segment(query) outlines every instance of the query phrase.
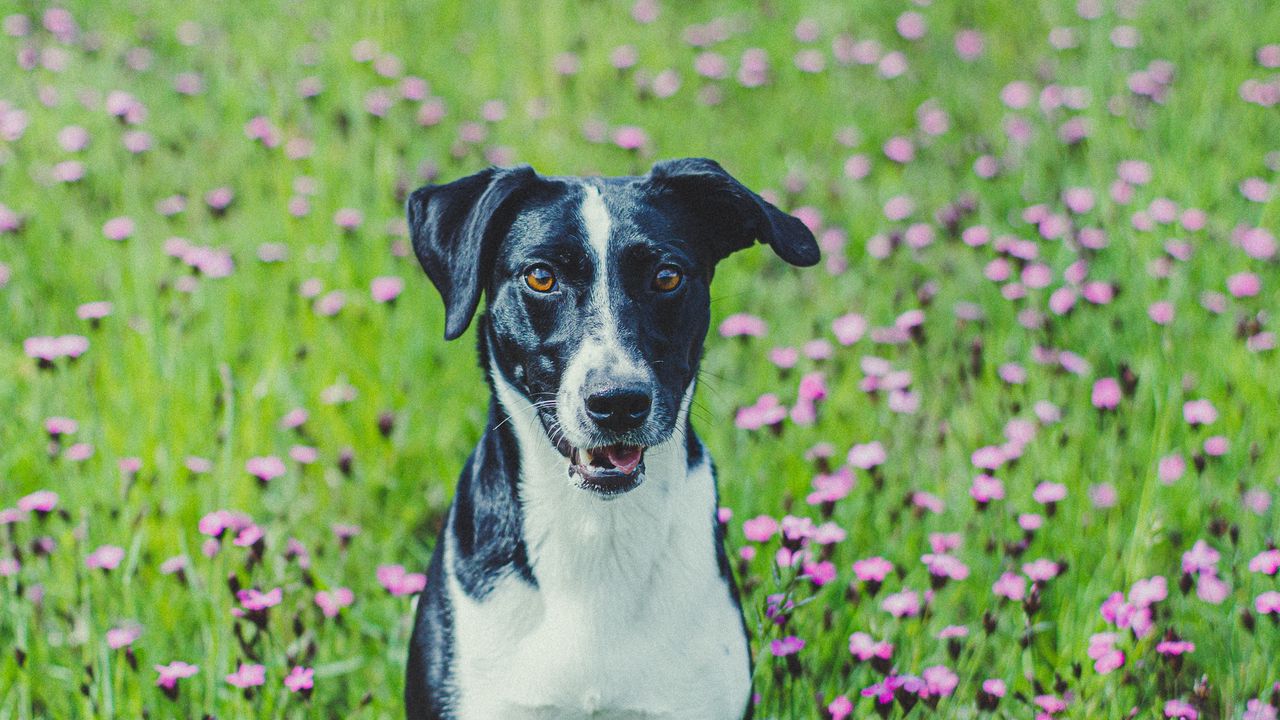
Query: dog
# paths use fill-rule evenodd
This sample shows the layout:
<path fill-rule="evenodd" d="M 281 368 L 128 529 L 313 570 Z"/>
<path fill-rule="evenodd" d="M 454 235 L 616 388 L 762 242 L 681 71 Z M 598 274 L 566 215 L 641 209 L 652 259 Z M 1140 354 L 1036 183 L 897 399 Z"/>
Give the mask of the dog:
<path fill-rule="evenodd" d="M 820 254 L 810 229 L 741 184 L 711 159 L 659 161 L 645 176 L 594 178 L 539 176 L 531 167 L 491 168 L 449 183 L 418 188 L 406 202 L 414 252 L 445 304 L 445 340 L 457 339 L 468 328 L 484 294 L 487 306 L 477 322 L 478 355 L 492 394 L 485 431 L 463 469 L 419 599 L 407 666 L 405 707 L 411 720 L 739 719 L 750 716 L 752 663 L 748 634 L 718 519 L 716 472 L 706 450 L 691 427 L 689 413 L 710 316 L 709 289 L 717 262 L 759 240 L 792 266 L 812 266 Z"/>

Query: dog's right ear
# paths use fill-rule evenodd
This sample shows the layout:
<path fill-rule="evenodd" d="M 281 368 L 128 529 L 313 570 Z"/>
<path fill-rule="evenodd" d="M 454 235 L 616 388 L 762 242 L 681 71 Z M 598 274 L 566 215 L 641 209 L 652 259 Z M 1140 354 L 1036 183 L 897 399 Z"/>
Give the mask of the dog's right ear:
<path fill-rule="evenodd" d="M 409 230 L 414 250 L 421 265 L 441 295 L 446 311 L 445 340 L 455 339 L 465 332 L 478 306 L 483 284 L 492 266 L 497 245 L 512 223 L 518 204 L 517 199 L 536 181 L 536 174 L 528 165 L 509 169 L 491 168 L 447 184 L 425 186 L 413 192 L 406 202 Z"/>

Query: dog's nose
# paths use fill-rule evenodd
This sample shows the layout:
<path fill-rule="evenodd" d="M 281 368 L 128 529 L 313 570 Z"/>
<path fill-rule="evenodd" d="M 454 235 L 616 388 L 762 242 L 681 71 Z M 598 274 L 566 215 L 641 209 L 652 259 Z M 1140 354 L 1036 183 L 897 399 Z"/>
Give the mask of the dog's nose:
<path fill-rule="evenodd" d="M 586 412 L 597 425 L 606 430 L 617 432 L 623 432 L 637 428 L 646 420 L 651 407 L 651 398 L 647 389 L 640 387 L 621 387 L 593 392 L 586 399 Z"/>

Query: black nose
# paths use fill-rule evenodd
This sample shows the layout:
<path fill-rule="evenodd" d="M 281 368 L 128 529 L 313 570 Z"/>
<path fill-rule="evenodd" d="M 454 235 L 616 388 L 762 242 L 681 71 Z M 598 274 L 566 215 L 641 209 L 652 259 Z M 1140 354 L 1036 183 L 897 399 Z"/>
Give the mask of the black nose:
<path fill-rule="evenodd" d="M 623 387 L 594 392 L 586 398 L 586 411 L 592 420 L 603 429 L 618 432 L 623 432 L 637 428 L 646 420 L 651 407 L 651 398 L 647 389 L 636 387 Z"/>

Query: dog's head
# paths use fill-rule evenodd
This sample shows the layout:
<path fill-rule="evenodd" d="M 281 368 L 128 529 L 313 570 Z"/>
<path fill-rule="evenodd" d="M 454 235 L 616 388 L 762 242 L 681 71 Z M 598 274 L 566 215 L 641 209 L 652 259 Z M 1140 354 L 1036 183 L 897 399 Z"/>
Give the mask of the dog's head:
<path fill-rule="evenodd" d="M 486 364 L 534 407 L 550 440 L 566 459 L 573 482 L 604 497 L 634 489 L 643 479 L 644 450 L 670 439 L 691 392 L 709 322 L 709 287 L 717 262 L 759 240 L 792 265 L 809 266 L 820 260 L 817 244 L 806 226 L 745 187 L 710 159 L 687 159 L 657 163 L 646 177 L 572 178 L 541 177 L 529 168 L 489 169 L 454 182 L 415 190 L 406 206 L 416 256 L 445 301 L 445 339 L 460 337 L 470 323 L 484 291 L 488 306 L 481 329 Z"/>

